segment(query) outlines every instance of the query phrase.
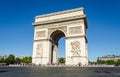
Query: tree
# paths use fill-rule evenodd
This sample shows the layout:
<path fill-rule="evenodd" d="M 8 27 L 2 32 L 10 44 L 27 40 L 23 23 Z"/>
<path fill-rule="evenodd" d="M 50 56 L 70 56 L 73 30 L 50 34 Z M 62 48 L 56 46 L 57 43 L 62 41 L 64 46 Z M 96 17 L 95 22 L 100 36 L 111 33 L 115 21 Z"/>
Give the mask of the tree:
<path fill-rule="evenodd" d="M 59 58 L 59 63 L 65 63 L 65 58 Z"/>
<path fill-rule="evenodd" d="M 16 58 L 15 61 L 15 63 L 19 64 L 23 61 L 19 58 Z"/>
<path fill-rule="evenodd" d="M 32 57 L 24 57 L 22 60 L 23 63 L 31 63 L 32 61 Z"/>
<path fill-rule="evenodd" d="M 100 64 L 106 64 L 106 61 L 104 60 L 97 60 L 97 63 Z"/>
<path fill-rule="evenodd" d="M 98 65 L 99 64 L 102 64 L 102 60 L 97 60 Z"/>
<path fill-rule="evenodd" d="M 120 59 L 118 59 L 115 63 L 116 66 L 119 66 L 120 64 Z"/>
<path fill-rule="evenodd" d="M 5 63 L 5 59 L 3 58 L 1 58 L 0 61 L 0 63 Z"/>
<path fill-rule="evenodd" d="M 28 62 L 31 63 L 32 61 L 32 57 L 28 57 Z"/>
<path fill-rule="evenodd" d="M 89 62 L 90 65 L 96 64 L 95 65 L 98 63 L 90 61 Z"/>
<path fill-rule="evenodd" d="M 10 54 L 5 61 L 8 65 L 10 64 L 14 64 L 15 62 L 15 56 L 11 54 Z"/>
<path fill-rule="evenodd" d="M 113 65 L 115 63 L 114 60 L 107 60 L 107 64 L 109 65 Z"/>
<path fill-rule="evenodd" d="M 118 59 L 117 62 L 118 65 L 120 65 L 120 59 Z"/>

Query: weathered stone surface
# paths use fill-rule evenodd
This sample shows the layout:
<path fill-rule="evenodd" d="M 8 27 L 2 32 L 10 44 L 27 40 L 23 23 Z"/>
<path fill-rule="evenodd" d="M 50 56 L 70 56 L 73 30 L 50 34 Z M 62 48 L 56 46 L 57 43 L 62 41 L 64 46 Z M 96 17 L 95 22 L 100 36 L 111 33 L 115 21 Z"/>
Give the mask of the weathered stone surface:
<path fill-rule="evenodd" d="M 36 38 L 45 37 L 46 36 L 45 32 L 47 31 L 37 31 L 36 34 Z"/>
<path fill-rule="evenodd" d="M 66 61 L 66 65 L 78 65 L 80 63 L 82 65 L 88 65 L 88 60 L 87 43 L 86 32 L 87 26 L 86 15 L 84 13 L 84 9 L 82 8 L 78 8 L 76 9 L 75 9 L 64 11 L 54 13 L 38 16 L 36 16 L 35 22 L 33 24 L 35 28 L 33 52 L 33 58 L 32 63 L 37 65 L 42 64 L 40 65 L 54 64 L 58 64 L 58 54 L 57 56 L 58 50 L 58 41 L 61 37 L 65 37 L 66 39 L 65 51 L 66 55 L 65 54 Z"/>

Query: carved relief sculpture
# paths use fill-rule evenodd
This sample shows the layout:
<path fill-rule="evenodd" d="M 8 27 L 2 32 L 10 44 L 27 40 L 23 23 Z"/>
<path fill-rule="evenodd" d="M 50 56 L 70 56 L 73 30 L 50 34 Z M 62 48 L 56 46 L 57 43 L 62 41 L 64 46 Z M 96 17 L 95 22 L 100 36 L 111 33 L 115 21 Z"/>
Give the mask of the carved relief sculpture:
<path fill-rule="evenodd" d="M 38 44 L 36 48 L 36 53 L 38 56 L 42 57 L 43 48 L 42 43 L 40 44 Z"/>
<path fill-rule="evenodd" d="M 46 36 L 45 33 L 47 31 L 37 31 L 36 34 L 36 38 L 45 37 Z"/>
<path fill-rule="evenodd" d="M 73 53 L 73 56 L 80 56 L 80 51 L 81 53 L 80 46 L 80 42 L 78 41 L 74 41 L 76 42 L 71 42 L 72 50 L 71 52 Z"/>
<path fill-rule="evenodd" d="M 80 26 L 76 27 L 70 27 L 69 30 L 69 34 L 78 34 L 82 33 L 82 27 Z"/>
<path fill-rule="evenodd" d="M 50 34 L 56 30 L 60 30 L 64 32 L 66 34 L 67 33 L 67 29 L 66 26 L 64 27 L 53 28 L 49 28 L 48 30 L 48 34 L 50 37 Z"/>

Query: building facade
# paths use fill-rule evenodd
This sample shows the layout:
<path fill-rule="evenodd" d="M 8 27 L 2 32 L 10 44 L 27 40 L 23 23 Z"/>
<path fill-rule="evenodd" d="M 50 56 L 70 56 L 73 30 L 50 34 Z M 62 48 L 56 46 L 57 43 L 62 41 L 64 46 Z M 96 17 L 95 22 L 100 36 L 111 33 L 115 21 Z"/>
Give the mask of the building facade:
<path fill-rule="evenodd" d="M 111 60 L 118 61 L 116 60 L 120 59 L 120 56 L 111 55 L 107 55 L 107 56 L 98 57 L 98 60 L 105 60 L 103 61 Z"/>
<path fill-rule="evenodd" d="M 0 54 L 0 59 L 4 58 L 5 59 L 9 56 Z"/>

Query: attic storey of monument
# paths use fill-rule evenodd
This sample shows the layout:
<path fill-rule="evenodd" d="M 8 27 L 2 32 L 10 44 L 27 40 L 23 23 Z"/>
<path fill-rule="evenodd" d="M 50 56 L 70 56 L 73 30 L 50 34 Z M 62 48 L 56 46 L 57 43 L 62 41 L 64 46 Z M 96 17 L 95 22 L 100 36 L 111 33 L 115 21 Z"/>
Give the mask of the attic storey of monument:
<path fill-rule="evenodd" d="M 66 56 L 65 54 L 66 61 L 66 65 L 76 65 L 80 63 L 82 65 L 87 65 L 88 63 L 88 58 L 87 43 L 86 30 L 88 26 L 87 25 L 86 16 L 83 8 L 79 8 L 75 9 L 64 11 L 48 14 L 37 16 L 36 15 L 35 22 L 33 23 L 35 31 L 34 32 L 34 39 L 33 54 L 33 58 L 32 63 L 36 64 L 37 65 L 41 64 L 42 65 L 47 65 L 48 63 L 53 64 L 58 64 L 58 59 L 57 55 L 58 51 L 58 41 L 61 37 L 65 37 L 66 44 L 65 47 L 66 52 L 65 50 Z"/>

